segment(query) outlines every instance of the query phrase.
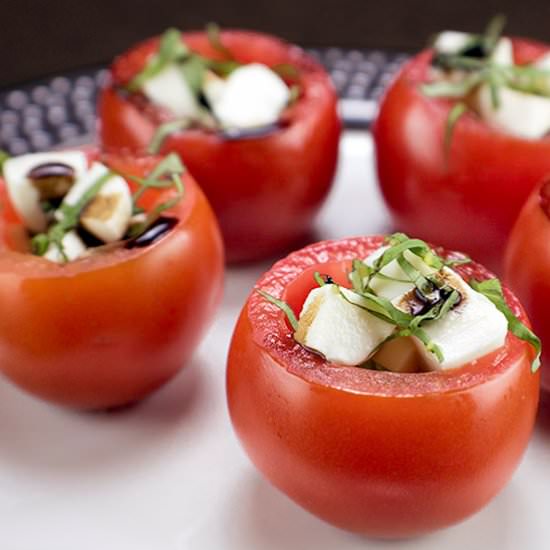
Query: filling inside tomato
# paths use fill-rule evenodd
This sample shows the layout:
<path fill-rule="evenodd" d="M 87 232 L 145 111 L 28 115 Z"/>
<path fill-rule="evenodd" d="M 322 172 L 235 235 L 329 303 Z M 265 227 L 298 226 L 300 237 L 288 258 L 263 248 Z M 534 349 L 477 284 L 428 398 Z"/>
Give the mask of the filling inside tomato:
<path fill-rule="evenodd" d="M 18 252 L 31 252 L 52 262 L 63 264 L 94 254 L 121 247 L 133 248 L 146 246 L 163 237 L 177 224 L 178 220 L 163 213 L 180 201 L 184 192 L 181 177 L 184 168 L 178 156 L 172 154 L 159 161 L 145 177 L 123 174 L 104 163 L 97 160 L 90 162 L 86 152 L 77 150 L 31 154 L 3 159 L 1 168 L 12 216 L 18 223 L 6 220 L 11 233 L 4 238 L 7 246 Z M 165 190 L 168 196 L 164 202 L 151 205 L 143 197 L 148 189 Z"/>
<path fill-rule="evenodd" d="M 157 152 L 164 139 L 173 132 L 189 128 L 199 128 L 209 131 L 219 131 L 228 139 L 259 137 L 276 131 L 285 124 L 283 116 L 285 109 L 297 99 L 300 93 L 297 68 L 289 64 L 270 66 L 260 62 L 244 63 L 237 60 L 230 49 L 225 46 L 216 26 L 208 26 L 207 35 L 211 46 L 220 59 L 214 59 L 204 56 L 189 48 L 179 31 L 170 28 L 162 35 L 157 49 L 147 60 L 144 67 L 128 82 L 120 86 L 120 92 L 129 94 L 129 99 L 150 115 L 160 125 L 150 145 L 151 152 Z"/>
<path fill-rule="evenodd" d="M 537 139 L 544 137 L 550 130 L 550 54 L 546 53 L 528 63 L 518 64 L 513 40 L 500 36 L 504 25 L 504 18 L 494 18 L 483 35 L 451 31 L 444 31 L 437 36 L 433 45 L 433 55 L 427 83 L 422 86 L 422 92 L 429 97 L 437 97 L 451 99 L 455 103 L 448 119 L 448 130 L 451 131 L 458 118 L 467 112 L 473 112 L 491 127 L 522 138 Z"/>
<path fill-rule="evenodd" d="M 530 342 L 539 351 L 539 340 L 514 314 L 506 304 L 500 283 L 496 278 L 483 281 L 466 280 L 454 269 L 457 263 L 469 263 L 468 259 L 448 261 L 438 255 L 424 242 L 399 233 L 387 238 L 386 244 L 363 258 L 325 263 L 307 267 L 302 273 L 286 286 L 280 300 L 259 289 L 261 294 L 285 313 L 295 341 L 307 350 L 321 356 L 332 364 L 405 373 L 454 369 L 493 353 L 504 346 L 509 332 Z M 534 368 L 539 366 L 536 358 Z"/>

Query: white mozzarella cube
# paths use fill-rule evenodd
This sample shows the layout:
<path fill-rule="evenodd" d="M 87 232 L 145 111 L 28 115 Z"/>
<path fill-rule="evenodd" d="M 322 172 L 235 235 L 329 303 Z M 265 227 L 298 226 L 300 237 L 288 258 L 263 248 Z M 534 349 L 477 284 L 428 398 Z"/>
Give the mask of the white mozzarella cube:
<path fill-rule="evenodd" d="M 472 34 L 456 31 L 445 31 L 438 34 L 434 42 L 433 47 L 438 53 L 450 55 L 457 54 L 465 48 L 472 40 Z"/>
<path fill-rule="evenodd" d="M 86 246 L 75 231 L 69 231 L 64 236 L 61 242 L 62 242 L 63 253 L 56 244 L 50 244 L 46 252 L 43 257 L 53 262 L 62 264 L 76 259 L 83 255 L 86 250 Z"/>
<path fill-rule="evenodd" d="M 426 370 L 421 352 L 419 351 L 416 341 L 411 337 L 399 337 L 385 343 L 380 349 L 372 358 L 377 365 L 385 369 L 393 372 L 408 373 L 420 372 Z"/>
<path fill-rule="evenodd" d="M 96 196 L 84 209 L 80 219 L 82 226 L 99 239 L 107 243 L 114 242 L 121 239 L 126 232 L 132 216 L 132 200 L 129 188 L 125 180 L 119 176 L 114 176 L 109 179 Z"/>
<path fill-rule="evenodd" d="M 227 84 L 226 80 L 218 76 L 211 71 L 206 71 L 203 87 L 203 92 L 208 102 L 208 104 L 212 106 L 218 103 L 221 99 L 225 91 Z"/>
<path fill-rule="evenodd" d="M 371 288 L 377 295 L 392 300 L 399 296 L 403 295 L 413 289 L 415 285 L 409 279 L 396 260 L 393 260 L 379 272 L 385 277 L 375 276 L 371 282 Z M 421 274 L 426 275 L 435 273 L 435 269 L 429 266 L 417 255 L 409 251 L 405 251 L 404 256 Z M 385 246 L 380 248 L 366 258 L 363 262 L 368 266 L 372 267 L 377 259 L 390 247 Z M 391 281 L 387 278 L 396 279 Z"/>
<path fill-rule="evenodd" d="M 226 80 L 223 91 L 219 86 L 214 93 L 210 92 L 212 100 L 211 107 L 216 117 L 225 128 L 248 128 L 264 126 L 277 122 L 290 97 L 289 88 L 279 76 L 265 65 L 257 63 L 253 63 L 236 68 Z"/>
<path fill-rule="evenodd" d="M 495 46 L 490 58 L 492 62 L 498 65 L 509 66 L 514 64 L 513 48 L 512 41 L 508 38 L 500 38 Z"/>
<path fill-rule="evenodd" d="M 92 200 L 86 205 L 81 214 L 81 223 L 89 232 L 104 242 L 113 242 L 122 238 L 128 227 L 132 214 L 132 199 L 130 190 L 124 178 L 118 175 L 112 175 L 104 184 Z M 101 163 L 95 162 L 87 173 L 76 183 L 65 197 L 62 204 L 74 206 L 95 183 L 109 172 L 109 168 Z M 56 215 L 58 219 L 62 219 L 62 210 L 57 210 Z"/>
<path fill-rule="evenodd" d="M 305 302 L 300 315 L 299 326 L 295 334 L 296 340 L 303 345 L 322 354 L 327 360 L 344 365 L 360 365 L 368 359 L 379 344 L 393 332 L 394 326 L 372 315 L 367 311 L 349 302 L 361 304 L 362 298 L 350 290 L 331 284 L 327 284 L 311 291 Z M 341 292 L 346 296 L 347 300 L 342 296 Z"/>
<path fill-rule="evenodd" d="M 484 84 L 479 88 L 476 98 L 476 107 L 481 117 L 491 126 L 516 136 L 531 139 L 538 139 L 544 136 L 550 129 L 550 98 L 527 93 L 504 87 L 498 89 L 499 104 L 498 109 L 494 108 L 489 85 Z"/>
<path fill-rule="evenodd" d="M 435 355 L 427 350 L 419 340 L 414 338 L 419 350 L 423 356 L 426 365 L 429 370 L 450 369 L 459 367 L 469 362 L 482 357 L 504 345 L 508 329 L 507 320 L 488 298 L 473 289 L 454 271 L 445 267 L 442 271 L 446 281 L 451 287 L 459 291 L 462 298 L 460 303 L 439 320 L 425 322 L 421 327 L 433 342 L 438 345 L 445 359 L 440 363 Z"/>
<path fill-rule="evenodd" d="M 3 173 L 10 199 L 14 207 L 21 217 L 27 227 L 34 232 L 41 232 L 45 230 L 47 225 L 47 218 L 40 205 L 40 192 L 28 176 L 33 169 L 41 165 L 49 163 L 61 163 L 73 168 L 76 182 L 86 171 L 88 162 L 85 153 L 77 151 L 67 151 L 65 152 L 55 152 L 28 154 L 8 159 L 3 166 Z"/>
<path fill-rule="evenodd" d="M 142 91 L 151 102 L 168 110 L 179 118 L 196 118 L 199 113 L 199 105 L 194 93 L 185 78 L 181 70 L 175 64 L 171 64 L 149 79 L 143 84 Z"/>

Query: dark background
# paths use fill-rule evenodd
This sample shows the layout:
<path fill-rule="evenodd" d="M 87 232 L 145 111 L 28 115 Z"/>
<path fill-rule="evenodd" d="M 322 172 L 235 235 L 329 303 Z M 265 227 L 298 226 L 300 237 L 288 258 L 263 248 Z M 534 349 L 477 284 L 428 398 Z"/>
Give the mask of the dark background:
<path fill-rule="evenodd" d="M 42 0 L 2 0 L 0 14 L 0 87 L 75 68 L 106 63 L 116 54 L 135 42 L 171 26 L 187 29 L 203 27 L 207 21 L 215 21 L 222 25 L 254 28 L 274 33 L 305 46 L 377 47 L 405 51 L 413 51 L 423 46 L 432 34 L 445 28 L 480 31 L 492 15 L 499 12 L 508 15 L 507 32 L 550 41 L 550 4 L 548 0 L 455 1 L 431 0 L 421 1 L 391 0 L 368 1 L 354 0 L 327 1 L 319 0 L 199 0 L 192 2 L 177 0 Z"/>

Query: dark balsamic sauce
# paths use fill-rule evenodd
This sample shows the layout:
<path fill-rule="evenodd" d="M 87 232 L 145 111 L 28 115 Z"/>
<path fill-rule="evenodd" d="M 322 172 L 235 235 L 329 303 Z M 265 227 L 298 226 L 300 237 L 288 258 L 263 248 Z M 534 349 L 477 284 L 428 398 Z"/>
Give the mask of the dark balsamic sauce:
<path fill-rule="evenodd" d="M 414 316 L 424 315 L 426 313 L 435 306 L 448 298 L 452 291 L 450 288 L 438 288 L 434 287 L 433 291 L 428 295 L 423 295 L 416 287 L 414 290 L 414 300 L 410 302 L 410 313 Z M 453 307 L 457 307 L 460 303 L 462 298 L 459 292 L 459 298 Z"/>
<path fill-rule="evenodd" d="M 287 124 L 282 121 L 277 121 L 275 123 L 253 128 L 240 128 L 220 130 L 218 133 L 222 139 L 229 141 L 236 140 L 254 139 L 266 137 L 284 128 Z"/>
<path fill-rule="evenodd" d="M 320 276 L 324 283 L 327 284 L 335 284 L 333 278 L 330 276 L 326 274 L 321 274 Z"/>
<path fill-rule="evenodd" d="M 544 213 L 549 220 L 550 218 L 550 179 L 547 179 L 540 188 L 539 193 L 539 203 Z"/>
<path fill-rule="evenodd" d="M 75 173 L 74 168 L 62 162 L 46 162 L 35 167 L 29 172 L 28 177 L 33 180 L 39 180 L 49 178 L 67 178 L 74 179 Z"/>
<path fill-rule="evenodd" d="M 145 232 L 138 236 L 127 241 L 124 247 L 128 249 L 147 247 L 157 241 L 167 234 L 172 228 L 176 226 L 179 220 L 174 217 L 160 216 L 151 226 L 147 228 Z"/>

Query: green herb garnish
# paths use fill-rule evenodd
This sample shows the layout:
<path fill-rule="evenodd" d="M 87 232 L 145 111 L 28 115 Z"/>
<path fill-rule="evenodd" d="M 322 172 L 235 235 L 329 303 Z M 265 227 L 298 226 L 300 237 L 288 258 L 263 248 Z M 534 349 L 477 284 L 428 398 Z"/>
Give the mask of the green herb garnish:
<path fill-rule="evenodd" d="M 158 74 L 169 65 L 186 58 L 190 55 L 190 51 L 182 40 L 181 32 L 176 29 L 172 28 L 164 32 L 161 37 L 158 52 L 152 57 L 143 70 L 134 77 L 127 86 L 127 89 L 132 92 L 140 90 L 145 82 Z"/>
<path fill-rule="evenodd" d="M 531 344 L 535 350 L 536 354 L 532 364 L 532 372 L 536 372 L 540 366 L 541 342 L 539 338 L 523 323 L 515 315 L 508 306 L 504 297 L 501 285 L 499 279 L 490 279 L 482 281 L 470 280 L 470 285 L 475 290 L 479 292 L 489 299 L 502 314 L 504 315 L 508 322 L 508 330 L 517 337 Z"/>
<path fill-rule="evenodd" d="M 6 161 L 11 158 L 9 154 L 5 151 L 4 150 L 0 150 L 0 176 L 4 175 L 3 174 L 3 166 Z"/>
<path fill-rule="evenodd" d="M 207 36 L 210 43 L 212 47 L 226 58 L 230 60 L 234 60 L 234 57 L 232 53 L 223 43 L 221 39 L 221 31 L 219 25 L 212 22 L 207 25 L 206 30 Z"/>
<path fill-rule="evenodd" d="M 148 147 L 147 152 L 151 154 L 157 154 L 160 150 L 164 141 L 165 141 L 167 137 L 174 133 L 188 128 L 192 125 L 192 121 L 189 119 L 178 119 L 160 125 L 158 126 L 152 139 Z"/>
<path fill-rule="evenodd" d="M 378 318 L 395 326 L 395 330 L 374 349 L 371 357 L 387 342 L 397 338 L 414 336 L 423 344 L 427 351 L 433 354 L 439 362 L 445 361 L 442 351 L 428 335 L 422 326 L 444 318 L 452 309 L 460 304 L 462 297 L 458 290 L 448 285 L 443 279 L 435 275 L 424 275 L 418 271 L 405 255 L 408 251 L 414 254 L 438 271 L 444 266 L 458 265 L 470 262 L 468 258 L 448 261 L 438 256 L 425 242 L 418 239 L 412 239 L 401 233 L 395 233 L 385 241 L 390 245 L 371 267 L 361 260 L 354 259 L 349 277 L 352 287 L 345 292 L 339 285 L 335 285 L 343 299 L 349 303 L 366 311 Z M 375 277 L 385 277 L 380 271 L 392 261 L 396 261 L 408 278 L 405 282 L 414 284 L 417 293 L 426 299 L 426 307 L 419 313 L 415 314 L 399 309 L 388 299 L 377 295 L 369 286 Z M 537 336 L 516 317 L 506 303 L 500 283 L 496 278 L 480 282 L 474 280 L 469 283 L 472 288 L 486 296 L 505 317 L 508 323 L 508 329 L 519 338 L 528 342 L 535 348 L 536 356 L 532 365 L 533 373 L 539 368 L 541 343 Z M 298 330 L 298 321 L 289 305 L 261 290 L 256 290 L 259 294 L 284 312 L 294 330 Z M 313 276 L 320 287 L 326 284 L 325 279 L 316 271 Z M 357 297 L 357 301 L 348 296 L 348 292 L 353 292 Z M 438 291 L 438 298 L 434 301 L 431 295 Z M 371 363 L 368 361 L 361 367 L 368 368 Z"/>
<path fill-rule="evenodd" d="M 298 330 L 298 321 L 291 307 L 287 303 L 282 300 L 276 298 L 271 295 L 260 289 L 256 289 L 256 292 L 269 302 L 273 304 L 277 307 L 284 312 L 288 320 L 294 331 Z"/>
<path fill-rule="evenodd" d="M 132 198 L 134 206 L 133 210 L 135 214 L 142 213 L 143 209 L 138 205 L 138 201 L 147 190 L 152 188 L 159 189 L 175 188 L 177 194 L 164 202 L 159 204 L 148 213 L 144 222 L 131 226 L 129 233 L 129 237 L 134 238 L 142 234 L 157 220 L 161 213 L 173 207 L 180 202 L 184 195 L 184 188 L 181 176 L 186 169 L 177 153 L 171 153 L 161 160 L 146 178 L 141 178 L 131 175 L 125 176 L 137 183 L 140 187 L 133 193 Z"/>
<path fill-rule="evenodd" d="M 51 244 L 57 248 L 65 262 L 69 260 L 64 250 L 63 239 L 68 232 L 74 229 L 78 226 L 81 213 L 86 206 L 99 192 L 109 179 L 116 174 L 112 171 L 108 171 L 96 180 L 86 191 L 74 205 L 62 204 L 58 210 L 61 214 L 61 220 L 56 223 L 48 229 L 47 233 L 41 233 L 34 236 L 31 241 L 31 245 L 33 252 L 37 255 L 44 255 Z"/>
<path fill-rule="evenodd" d="M 468 96 L 473 93 L 483 85 L 488 87 L 493 109 L 498 110 L 500 106 L 500 92 L 502 88 L 508 88 L 529 94 L 550 97 L 550 70 L 514 64 L 506 65 L 497 64 L 491 58 L 501 36 L 506 21 L 503 16 L 497 16 L 489 24 L 483 35 L 472 35 L 472 39 L 462 50 L 455 54 L 434 54 L 433 64 L 446 71 L 459 71 L 461 78 L 449 80 L 439 80 L 422 84 L 420 88 L 423 94 L 429 97 L 444 98 L 459 101 L 453 105 L 448 115 L 444 135 L 444 146 L 446 158 L 448 157 L 454 129 L 459 119 L 468 112 L 473 110 L 467 103 Z"/>

